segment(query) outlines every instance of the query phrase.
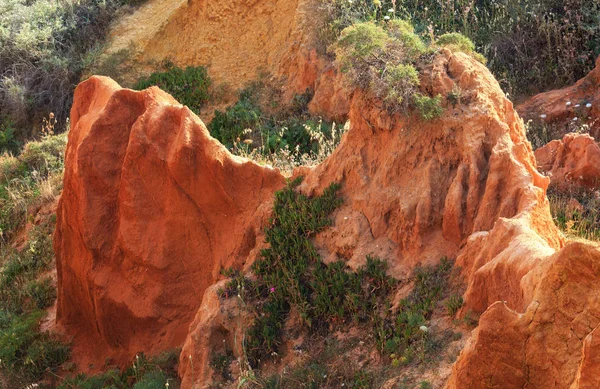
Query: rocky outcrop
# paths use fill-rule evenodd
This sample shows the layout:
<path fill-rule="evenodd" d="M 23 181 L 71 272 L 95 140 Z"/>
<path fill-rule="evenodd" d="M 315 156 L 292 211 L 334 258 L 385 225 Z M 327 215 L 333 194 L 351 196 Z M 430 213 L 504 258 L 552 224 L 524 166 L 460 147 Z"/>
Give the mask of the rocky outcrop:
<path fill-rule="evenodd" d="M 590 134 L 597 139 L 600 134 L 600 56 L 596 62 L 596 68 L 574 85 L 560 90 L 554 90 L 536 95 L 518 106 L 517 110 L 523 118 L 545 126 L 551 125 L 557 127 L 556 132 L 561 136 L 584 124 L 588 125 Z"/>
<path fill-rule="evenodd" d="M 446 389 L 481 388 L 577 389 L 598 387 L 596 329 L 600 322 L 598 284 L 600 251 L 594 244 L 567 243 L 553 223 L 545 194 L 551 179 L 537 172 L 535 158 L 521 119 L 486 67 L 464 54 L 442 50 L 421 72 L 421 92 L 443 96 L 444 116 L 431 121 L 422 121 L 416 112 L 409 115 L 390 115 L 375 98 L 362 91 L 348 92 L 334 69 L 309 54 L 289 79 L 294 90 L 322 84 L 311 105 L 350 118 L 350 128 L 333 154 L 320 166 L 299 168 L 294 174 L 306 176 L 299 189 L 308 195 L 317 194 L 332 182 L 340 183 L 344 202 L 333 215 L 334 225 L 317 236 L 314 242 L 325 261 L 343 258 L 354 269 L 364 263 L 368 253 L 389 261 L 391 275 L 403 278 L 418 264 L 432 264 L 444 256 L 455 258 L 466 283 L 462 313 L 482 314 L 478 325 L 447 378 Z M 104 79 L 92 78 L 77 89 L 66 161 L 65 188 L 59 207 L 56 241 L 59 281 L 58 321 L 97 348 L 87 361 L 98 361 L 108 355 L 118 358 L 140 351 L 154 352 L 183 343 L 179 369 L 184 389 L 209 384 L 211 351 L 230 350 L 239 358 L 246 317 L 235 301 L 219 298 L 220 284 L 213 285 L 222 266 L 247 266 L 255 256 L 273 192 L 284 185 L 280 173 L 232 156 L 210 136 L 197 118 L 156 88 L 134 93 Z M 586 154 L 574 139 L 562 148 L 580 150 L 571 159 L 575 164 Z M 460 104 L 448 104 L 444 97 L 454 90 L 461 90 Z M 570 161 L 556 154 L 553 161 Z M 556 166 L 568 166 L 572 162 L 557 162 Z"/>
<path fill-rule="evenodd" d="M 531 279 L 535 280 L 536 286 L 530 303 L 524 311 L 513 311 L 506 303 L 499 301 L 490 306 L 481 317 L 479 325 L 454 367 L 453 374 L 447 386 L 448 389 L 530 388 L 541 389 L 550 388 L 579 389 L 600 387 L 600 377 L 598 373 L 598 356 L 592 345 L 596 343 L 595 330 L 600 323 L 599 279 L 600 275 L 600 251 L 596 245 L 570 242 L 564 249 L 540 262 Z"/>
<path fill-rule="evenodd" d="M 480 338 L 509 337 L 509 342 L 501 347 L 485 348 L 475 356 L 465 350 L 459 363 L 464 365 L 469 360 L 513 360 L 520 367 L 524 353 L 520 351 L 528 335 L 510 327 L 509 322 L 520 325 L 512 315 L 532 309 L 535 296 L 540 295 L 540 282 L 545 274 L 539 269 L 563 244 L 563 239 L 552 221 L 545 192 L 550 180 L 537 171 L 534 156 L 522 122 L 487 69 L 466 55 L 445 50 L 421 74 L 423 91 L 444 96 L 456 87 L 463 91 L 462 103 L 454 107 L 448 103 L 443 117 L 429 122 L 422 121 L 417 114 L 406 116 L 390 116 L 380 103 L 361 91 L 353 94 L 349 109 L 350 129 L 334 153 L 322 164 L 313 168 L 300 168 L 294 174 L 306 176 L 299 189 L 308 194 L 318 194 L 332 182 L 341 182 L 344 202 L 334 214 L 333 226 L 317 236 L 316 243 L 324 260 L 344 259 L 354 269 L 364 263 L 367 253 L 389 261 L 391 274 L 401 278 L 409 274 L 415 265 L 434 263 L 444 256 L 456 258 L 463 271 L 467 287 L 463 312 L 484 313 L 481 319 L 482 328 L 503 319 L 504 326 L 487 335 L 483 331 Z M 184 367 L 180 366 L 184 387 L 206 385 L 206 374 L 193 379 L 187 357 L 196 356 L 196 361 L 207 361 L 201 354 L 211 339 L 232 339 L 238 328 L 230 324 L 217 326 L 202 319 L 207 313 L 199 314 L 190 329 L 182 357 Z M 519 386 L 521 372 L 515 369 L 504 371 L 497 362 L 494 368 L 511 389 Z M 217 312 L 230 309 L 207 296 L 202 309 L 213 310 L 210 315 L 227 316 Z M 467 388 L 467 381 L 458 367 L 450 381 L 453 388 Z M 576 355 L 569 354 L 576 365 L 580 362 Z M 561 251 L 567 259 L 570 251 Z"/>
<path fill-rule="evenodd" d="M 392 248 L 386 255 L 395 266 L 409 270 L 418 263 L 435 261 L 444 256 L 455 257 L 467 248 L 475 235 L 490 231 L 501 220 L 513 220 L 526 225 L 544 239 L 546 247 L 559 248 L 561 240 L 548 211 L 545 195 L 548 179 L 537 172 L 531 148 L 525 137 L 522 123 L 486 68 L 463 54 L 444 51 L 422 75 L 423 89 L 444 96 L 457 85 L 469 99 L 454 108 L 449 104 L 442 118 L 427 122 L 420 120 L 417 113 L 410 116 L 391 116 L 375 101 L 358 92 L 353 99 L 350 114 L 351 129 L 333 154 L 322 164 L 312 169 L 301 169 L 296 173 L 307 175 L 301 188 L 309 194 L 318 193 L 331 182 L 341 182 L 345 202 L 338 212 L 334 228 L 326 233 L 328 238 L 322 239 L 331 254 L 346 258 L 357 265 L 364 260 L 364 253 L 379 248 Z M 356 222 L 366 227 L 355 227 Z"/>
<path fill-rule="evenodd" d="M 240 267 L 248 260 L 260 239 L 261 231 L 273 192 L 284 185 L 284 179 L 277 171 L 231 155 L 219 142 L 211 138 L 205 126 L 192 112 L 155 87 L 139 92 L 121 88 L 109 78 L 93 77 L 79 85 L 75 92 L 65 164 L 64 188 L 58 209 L 55 242 L 58 276 L 58 321 L 68 334 L 75 334 L 76 360 L 84 368 L 93 363 L 99 368 L 108 357 L 119 363 L 141 351 L 154 353 L 182 345 L 207 287 L 216 281 L 222 268 L 234 265 Z"/>
<path fill-rule="evenodd" d="M 535 155 L 539 170 L 549 175 L 551 179 L 551 185 L 560 190 L 566 190 L 579 187 L 583 187 L 589 189 L 596 189 L 600 187 L 600 145 L 590 136 L 586 134 L 579 134 L 571 133 L 566 135 L 560 140 L 554 140 L 535 151 Z"/>

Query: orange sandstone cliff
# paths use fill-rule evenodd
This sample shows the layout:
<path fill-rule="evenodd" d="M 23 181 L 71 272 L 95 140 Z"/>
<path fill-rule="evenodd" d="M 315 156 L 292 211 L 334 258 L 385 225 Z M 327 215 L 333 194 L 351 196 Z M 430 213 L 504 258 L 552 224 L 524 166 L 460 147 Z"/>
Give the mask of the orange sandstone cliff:
<path fill-rule="evenodd" d="M 348 98 L 350 129 L 335 152 L 320 166 L 299 168 L 294 174 L 306 176 L 299 190 L 314 195 L 332 182 L 341 183 L 344 203 L 333 215 L 334 225 L 317 236 L 314 242 L 325 260 L 344 258 L 352 268 L 361 265 L 369 253 L 389 261 L 391 273 L 398 277 L 409 274 L 414 266 L 436 262 L 441 256 L 455 257 L 466 283 L 464 314 L 470 309 L 482 316 L 455 364 L 442 379 L 446 389 L 482 388 L 577 389 L 600 387 L 595 331 L 600 322 L 600 252 L 596 245 L 584 242 L 566 243 L 553 223 L 545 194 L 550 180 L 536 170 L 536 161 L 522 121 L 486 67 L 466 55 L 443 50 L 421 72 L 422 91 L 444 97 L 457 85 L 464 93 L 459 105 L 446 104 L 443 117 L 426 123 L 415 116 L 388 115 L 380 103 L 364 92 L 345 92 L 334 69 L 313 71 L 312 64 L 298 67 L 297 85 L 327 83 L 318 106 L 344 113 L 343 95 Z M 218 298 L 217 272 L 226 265 L 248 266 L 262 242 L 260 231 L 268 213 L 273 192 L 285 184 L 278 172 L 232 156 L 211 137 L 199 119 L 156 88 L 133 93 L 104 78 L 91 78 L 77 88 L 66 160 L 65 187 L 59 206 L 56 239 L 59 284 L 58 322 L 89 344 L 99 345 L 86 360 L 98 363 L 105 357 L 124 358 L 139 351 L 152 352 L 183 344 L 179 369 L 183 388 L 208 386 L 210 353 L 226 342 L 237 357 L 242 351 L 239 344 L 247 319 L 231 302 Z"/>
<path fill-rule="evenodd" d="M 456 257 L 467 283 L 464 312 L 471 310 L 482 314 L 479 325 L 444 381 L 447 389 L 480 388 L 577 388 L 599 387 L 597 357 L 593 351 L 594 331 L 600 322 L 597 286 L 600 266 L 600 251 L 592 243 L 569 243 L 563 248 L 563 239 L 552 222 L 545 193 L 550 180 L 536 171 L 534 154 L 526 138 L 523 123 L 486 68 L 465 55 L 443 51 L 423 74 L 423 89 L 443 95 L 457 84 L 469 97 L 464 104 L 455 108 L 448 106 L 442 118 L 425 124 L 414 117 L 390 116 L 372 99 L 361 93 L 355 94 L 350 107 L 351 128 L 333 154 L 322 164 L 313 168 L 301 168 L 295 174 L 307 175 L 300 189 L 310 194 L 318 193 L 332 181 L 341 182 L 344 203 L 334 215 L 334 226 L 317 237 L 316 243 L 324 257 L 345 258 L 352 267 L 360 266 L 366 254 L 373 253 L 388 260 L 395 275 L 407 274 L 416 264 L 433 262 L 443 255 Z M 224 342 L 238 356 L 242 348 L 234 341 L 240 338 L 239 309 L 217 297 L 218 284 L 209 289 L 192 325 L 180 358 L 180 371 L 184 387 L 204 387 L 209 381 L 208 350 L 222 348 Z"/>
<path fill-rule="evenodd" d="M 75 333 L 75 360 L 99 366 L 108 356 L 121 363 L 140 351 L 153 353 L 180 346 L 187 335 L 188 327 L 200 304 L 205 289 L 216 281 L 222 267 L 243 264 L 259 239 L 263 214 L 268 210 L 273 192 L 284 185 L 284 179 L 277 171 L 231 155 L 220 143 L 210 137 L 205 126 L 191 111 L 157 88 L 151 88 L 140 92 L 124 89 L 108 78 L 93 77 L 77 86 L 75 94 L 65 165 L 64 188 L 59 204 L 55 242 L 58 277 L 58 298 L 57 321 L 70 334 Z"/>

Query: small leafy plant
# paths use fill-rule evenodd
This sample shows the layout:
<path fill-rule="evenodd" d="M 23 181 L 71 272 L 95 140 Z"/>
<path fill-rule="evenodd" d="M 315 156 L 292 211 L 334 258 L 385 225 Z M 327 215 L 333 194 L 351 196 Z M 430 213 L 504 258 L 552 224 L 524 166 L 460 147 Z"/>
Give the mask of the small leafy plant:
<path fill-rule="evenodd" d="M 184 105 L 188 106 L 194 113 L 199 114 L 201 110 L 210 98 L 209 89 L 211 82 L 205 67 L 201 66 L 195 67 L 189 66 L 184 69 L 177 67 L 170 63 L 165 63 L 166 70 L 161 72 L 156 72 L 145 78 L 139 80 L 133 88 L 138 90 L 145 89 L 151 86 L 157 86 L 169 93 L 179 102 Z"/>

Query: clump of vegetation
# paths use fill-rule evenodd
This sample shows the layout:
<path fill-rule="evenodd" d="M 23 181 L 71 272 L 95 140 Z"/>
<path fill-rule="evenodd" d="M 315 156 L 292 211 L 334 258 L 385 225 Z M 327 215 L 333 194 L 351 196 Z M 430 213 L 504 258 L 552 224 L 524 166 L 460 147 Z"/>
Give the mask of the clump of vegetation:
<path fill-rule="evenodd" d="M 62 186 L 62 174 L 64 166 L 64 152 L 68 135 L 64 133 L 59 135 L 48 135 L 37 141 L 27 143 L 21 154 L 17 158 L 7 154 L 0 155 L 0 247 L 8 242 L 11 238 L 27 220 L 32 207 L 51 201 L 59 194 Z"/>
<path fill-rule="evenodd" d="M 600 198 L 596 191 L 578 188 L 575 186 L 570 190 L 561 190 L 554 188 L 549 189 L 547 194 L 550 205 L 550 210 L 556 225 L 568 235 L 575 236 L 591 240 L 600 240 Z"/>
<path fill-rule="evenodd" d="M 391 112 L 405 111 L 411 107 L 417 108 L 425 120 L 433 119 L 441 114 L 440 99 L 424 96 L 419 91 L 419 80 L 416 62 L 423 55 L 429 52 L 428 48 L 414 32 L 412 25 L 405 21 L 395 20 L 382 25 L 371 22 L 358 23 L 344 29 L 335 45 L 336 61 L 341 71 L 346 74 L 350 82 L 356 87 L 371 91 L 385 103 L 387 109 Z"/>
<path fill-rule="evenodd" d="M 417 267 L 414 271 L 414 287 L 409 296 L 401 301 L 397 313 L 385 316 L 377 325 L 377 342 L 382 352 L 389 355 L 393 354 L 393 359 L 397 359 L 402 363 L 410 362 L 416 355 L 423 359 L 425 354 L 435 345 L 430 337 L 428 323 L 434 310 L 448 288 L 448 282 L 453 266 L 453 262 L 443 258 L 438 265 L 429 267 Z"/>
<path fill-rule="evenodd" d="M 209 363 L 209 366 L 215 370 L 225 380 L 230 380 L 231 376 L 230 365 L 233 360 L 233 355 L 231 351 L 227 350 L 226 352 L 222 353 L 217 353 L 213 354 Z"/>
<path fill-rule="evenodd" d="M 127 369 L 120 371 L 117 369 L 111 369 L 103 373 L 92 376 L 88 376 L 82 373 L 74 377 L 64 379 L 57 387 L 57 389 L 102 389 L 106 388 L 125 389 L 129 388 L 138 389 L 157 389 L 172 388 L 176 389 L 180 386 L 178 379 L 172 377 L 177 377 L 176 366 L 178 358 L 179 350 L 172 350 L 158 355 L 152 358 L 148 358 L 142 353 L 137 355 L 131 366 Z"/>
<path fill-rule="evenodd" d="M 280 96 L 271 96 L 271 87 L 257 81 L 241 92 L 237 103 L 223 111 L 215 111 L 215 115 L 208 128 L 212 136 L 231 149 L 234 153 L 273 165 L 285 171 L 290 171 L 296 166 L 303 164 L 315 164 L 323 160 L 333 151 L 340 140 L 342 132 L 332 123 L 326 122 L 309 114 L 307 105 L 312 95 L 309 91 L 295 96 L 290 104 L 280 104 Z M 267 100 L 271 106 L 267 106 L 263 100 Z"/>
<path fill-rule="evenodd" d="M 223 299 L 234 295 L 243 300 L 243 306 L 256 313 L 254 323 L 247 329 L 243 344 L 248 364 L 255 368 L 268 359 L 278 355 L 282 341 L 284 324 L 293 311 L 300 320 L 302 327 L 314 336 L 326 336 L 331 330 L 350 325 L 361 325 L 370 328 L 380 351 L 387 355 L 416 356 L 423 360 L 423 354 L 438 346 L 427 325 L 434 310 L 446 293 L 453 262 L 443 259 L 438 266 L 416 268 L 414 275 L 415 288 L 400 304 L 397 311 L 390 311 L 390 297 L 398 282 L 387 275 L 387 262 L 368 256 L 364 265 L 353 271 L 342 261 L 323 263 L 309 238 L 330 225 L 329 215 L 340 203 L 337 193 L 339 186 L 334 184 L 325 189 L 321 196 L 310 198 L 298 193 L 296 187 L 301 183 L 301 177 L 289 183 L 287 187 L 276 194 L 272 217 L 265 235 L 269 248 L 263 250 L 260 257 L 252 266 L 253 275 L 246 276 L 236 270 L 227 272 L 231 279 L 220 293 Z M 354 383 L 360 387 L 370 387 L 372 380 L 366 372 L 357 371 L 350 380 L 341 383 Z M 281 387 L 291 377 L 275 376 L 268 380 L 270 387 Z M 221 372 L 223 356 L 218 356 L 213 364 L 216 371 Z M 311 376 L 312 365 L 303 367 L 302 374 Z M 409 363 L 408 357 L 402 361 Z"/>
<path fill-rule="evenodd" d="M 478 59 L 488 58 L 487 64 L 505 89 L 513 95 L 523 95 L 571 84 L 589 72 L 593 68 L 595 59 L 600 53 L 600 25 L 596 22 L 600 16 L 600 4 L 592 1 L 568 0 L 543 0 L 532 2 L 515 1 L 483 2 L 474 3 L 466 0 L 403 2 L 392 0 L 353 1 L 335 0 L 318 5 L 314 13 L 323 17 L 314 28 L 317 32 L 315 39 L 317 48 L 322 52 L 338 39 L 342 30 L 358 22 L 388 22 L 397 19 L 409 20 L 415 27 L 416 33 L 433 45 L 438 37 L 443 37 L 442 42 L 451 43 L 462 51 L 469 51 L 471 46 L 463 37 L 468 38 L 483 55 L 473 54 Z"/>
<path fill-rule="evenodd" d="M 57 132 L 64 131 L 72 101 L 74 88 L 80 80 L 82 72 L 90 62 L 90 57 L 96 55 L 107 33 L 110 24 L 121 8 L 134 2 L 127 0 L 85 0 L 70 2 L 43 0 L 22 1 L 18 0 L 5 0 L 0 3 L 0 153 L 5 150 L 16 153 L 18 146 L 23 144 L 35 134 L 32 130 L 41 124 L 41 119 L 50 112 L 55 113 L 58 123 Z"/>
<path fill-rule="evenodd" d="M 462 306 L 464 301 L 463 300 L 462 296 L 456 294 L 452 294 L 445 302 L 444 304 L 446 308 L 449 315 L 453 317 L 455 316 L 458 311 Z"/>
<path fill-rule="evenodd" d="M 474 43 L 469 38 L 465 36 L 460 33 L 452 32 L 454 33 L 447 33 L 442 35 L 436 40 L 436 44 L 441 47 L 446 47 L 453 51 L 463 52 L 472 56 L 482 63 L 485 64 L 488 60 L 481 54 L 476 52 Z"/>
<path fill-rule="evenodd" d="M 440 117 L 443 113 L 443 109 L 441 106 L 441 97 L 438 95 L 434 97 L 430 97 L 425 95 L 417 94 L 414 97 L 414 103 L 415 107 L 420 114 L 423 119 L 427 120 L 431 120 Z"/>
<path fill-rule="evenodd" d="M 44 315 L 42 311 L 36 311 L 20 314 L 3 309 L 0 312 L 2 319 L 0 323 L 0 357 L 1 363 L 0 367 L 4 376 L 12 382 L 18 385 L 25 385 L 31 380 L 37 380 L 48 370 L 54 370 L 67 360 L 69 353 L 68 346 L 46 333 L 39 333 L 39 324 Z"/>
<path fill-rule="evenodd" d="M 180 103 L 191 109 L 194 113 L 199 114 L 201 110 L 208 101 L 210 97 L 209 88 L 211 84 L 206 68 L 202 66 L 194 67 L 189 66 L 183 69 L 176 66 L 168 62 L 164 64 L 165 70 L 160 72 L 156 72 L 145 78 L 140 79 L 133 88 L 139 90 L 145 89 L 151 86 L 157 86 L 169 93 Z"/>

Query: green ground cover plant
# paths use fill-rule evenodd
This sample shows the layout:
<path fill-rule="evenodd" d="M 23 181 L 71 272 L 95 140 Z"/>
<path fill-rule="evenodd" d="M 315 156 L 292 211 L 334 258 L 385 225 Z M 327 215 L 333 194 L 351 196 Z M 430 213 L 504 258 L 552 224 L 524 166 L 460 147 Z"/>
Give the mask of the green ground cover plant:
<path fill-rule="evenodd" d="M 260 84 L 253 84 L 240 92 L 238 102 L 224 111 L 215 111 L 215 117 L 208 126 L 212 136 L 228 147 L 241 147 L 245 144 L 248 148 L 257 149 L 262 154 L 271 154 L 284 149 L 298 150 L 298 154 L 317 153 L 319 148 L 319 135 L 330 137 L 332 133 L 332 123 L 325 122 L 308 114 L 306 106 L 310 100 L 310 95 L 297 95 L 289 106 L 267 112 L 260 99 L 261 89 L 267 87 Z"/>
<path fill-rule="evenodd" d="M 311 241 L 311 237 L 329 226 L 331 222 L 329 215 L 342 203 L 338 196 L 339 185 L 333 184 L 324 190 L 322 196 L 308 197 L 298 192 L 297 188 L 301 181 L 301 177 L 289 182 L 287 187 L 276 193 L 272 216 L 265 234 L 269 247 L 261 252 L 260 258 L 253 264 L 251 275 L 230 269 L 224 273 L 231 278 L 219 293 L 222 298 L 238 297 L 244 306 L 255 313 L 255 320 L 246 330 L 243 346 L 249 367 L 257 369 L 265 362 L 278 356 L 282 344 L 283 328 L 287 320 L 293 312 L 300 319 L 301 325 L 311 336 L 326 337 L 333 330 L 358 325 L 370 328 L 378 350 L 397 362 L 410 363 L 416 356 L 419 361 L 425 360 L 425 354 L 439 347 L 436 338 L 428 327 L 433 312 L 447 293 L 454 262 L 443 258 L 438 265 L 415 268 L 414 274 L 414 288 L 408 297 L 401 301 L 397 311 L 390 311 L 391 300 L 398 281 L 387 275 L 387 261 L 368 256 L 364 265 L 353 271 L 342 260 L 324 264 Z M 224 355 L 213 357 L 213 368 L 222 375 L 229 363 Z M 270 387 L 281 387 L 290 377 L 274 376 L 266 381 Z M 366 372 L 357 372 L 356 385 L 369 385 L 370 379 Z M 311 370 L 319 364 L 305 367 L 294 374 L 312 376 Z M 456 299 L 450 299 L 453 309 L 458 309 Z"/>
<path fill-rule="evenodd" d="M 149 358 L 142 353 L 137 355 L 130 367 L 121 371 L 115 368 L 109 370 L 103 373 L 91 376 L 80 374 L 64 379 L 57 387 L 57 389 L 103 389 L 107 388 L 116 389 L 163 389 L 168 388 L 175 389 L 179 388 L 179 384 L 176 367 L 180 350 L 171 350 L 163 353 L 151 358 Z"/>

